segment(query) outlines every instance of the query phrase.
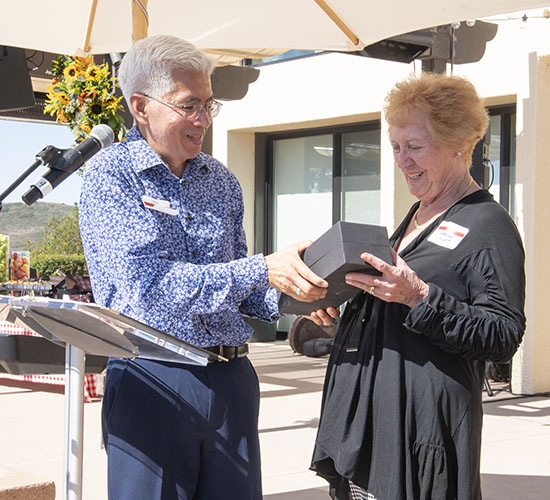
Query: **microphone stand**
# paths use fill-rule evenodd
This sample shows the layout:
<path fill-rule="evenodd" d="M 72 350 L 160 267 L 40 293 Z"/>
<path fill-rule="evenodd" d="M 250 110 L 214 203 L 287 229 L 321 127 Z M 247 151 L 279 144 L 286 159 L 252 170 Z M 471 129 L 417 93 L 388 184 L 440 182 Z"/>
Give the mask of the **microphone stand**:
<path fill-rule="evenodd" d="M 7 188 L 0 196 L 0 212 L 2 209 L 2 201 L 16 188 L 37 168 L 42 164 L 47 165 L 60 155 L 61 155 L 63 150 L 50 145 L 40 151 L 35 157 L 36 161 Z"/>

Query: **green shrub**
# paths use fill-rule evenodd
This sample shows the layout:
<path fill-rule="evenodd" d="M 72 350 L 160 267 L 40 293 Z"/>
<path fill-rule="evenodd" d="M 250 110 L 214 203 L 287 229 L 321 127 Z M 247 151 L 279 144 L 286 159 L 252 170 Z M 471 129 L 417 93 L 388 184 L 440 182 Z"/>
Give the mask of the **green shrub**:
<path fill-rule="evenodd" d="M 31 268 L 36 269 L 42 279 L 48 279 L 50 275 L 55 275 L 57 270 L 66 275 L 75 276 L 87 276 L 88 272 L 84 255 L 39 254 L 31 254 Z"/>

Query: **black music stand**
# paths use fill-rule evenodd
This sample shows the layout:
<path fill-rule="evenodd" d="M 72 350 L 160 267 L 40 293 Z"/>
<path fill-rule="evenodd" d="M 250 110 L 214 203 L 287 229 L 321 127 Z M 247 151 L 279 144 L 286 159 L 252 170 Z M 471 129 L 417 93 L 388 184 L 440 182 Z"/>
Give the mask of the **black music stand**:
<path fill-rule="evenodd" d="M 209 351 L 199 348 L 112 310 L 93 304 L 71 301 L 28 296 L 20 297 L 0 296 L 0 311 L 8 311 L 8 319 L 14 317 L 32 330 L 51 341 L 65 344 L 65 430 L 63 500 L 80 500 L 82 496 L 82 474 L 85 354 L 124 358 L 134 358 L 138 357 L 155 360 L 177 362 L 204 366 L 210 361 L 227 361 L 226 359 Z"/>

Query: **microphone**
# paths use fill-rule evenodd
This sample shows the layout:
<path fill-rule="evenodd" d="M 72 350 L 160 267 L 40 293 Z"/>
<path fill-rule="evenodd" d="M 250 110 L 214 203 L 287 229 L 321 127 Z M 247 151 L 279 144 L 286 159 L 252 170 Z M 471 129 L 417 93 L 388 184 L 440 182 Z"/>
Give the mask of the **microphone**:
<path fill-rule="evenodd" d="M 30 205 L 49 194 L 53 189 L 83 165 L 88 160 L 103 148 L 111 146 L 114 141 L 114 134 L 112 130 L 108 125 L 102 124 L 93 127 L 88 137 L 73 148 L 64 150 L 57 150 L 57 157 L 48 162 L 50 166 L 47 172 L 40 177 L 32 184 L 30 189 L 22 196 L 22 200 L 28 205 Z"/>

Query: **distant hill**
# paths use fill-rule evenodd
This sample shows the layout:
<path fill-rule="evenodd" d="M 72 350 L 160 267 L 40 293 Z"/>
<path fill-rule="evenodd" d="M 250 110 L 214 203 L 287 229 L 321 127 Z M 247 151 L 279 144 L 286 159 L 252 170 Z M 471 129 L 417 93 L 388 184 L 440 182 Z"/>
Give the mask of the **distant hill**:
<path fill-rule="evenodd" d="M 27 242 L 32 242 L 41 241 L 46 223 L 53 217 L 62 217 L 68 215 L 72 209 L 72 205 L 54 203 L 38 202 L 30 206 L 22 203 L 4 203 L 0 212 L 0 234 L 7 234 L 10 238 L 10 250 L 20 250 L 25 249 Z"/>

